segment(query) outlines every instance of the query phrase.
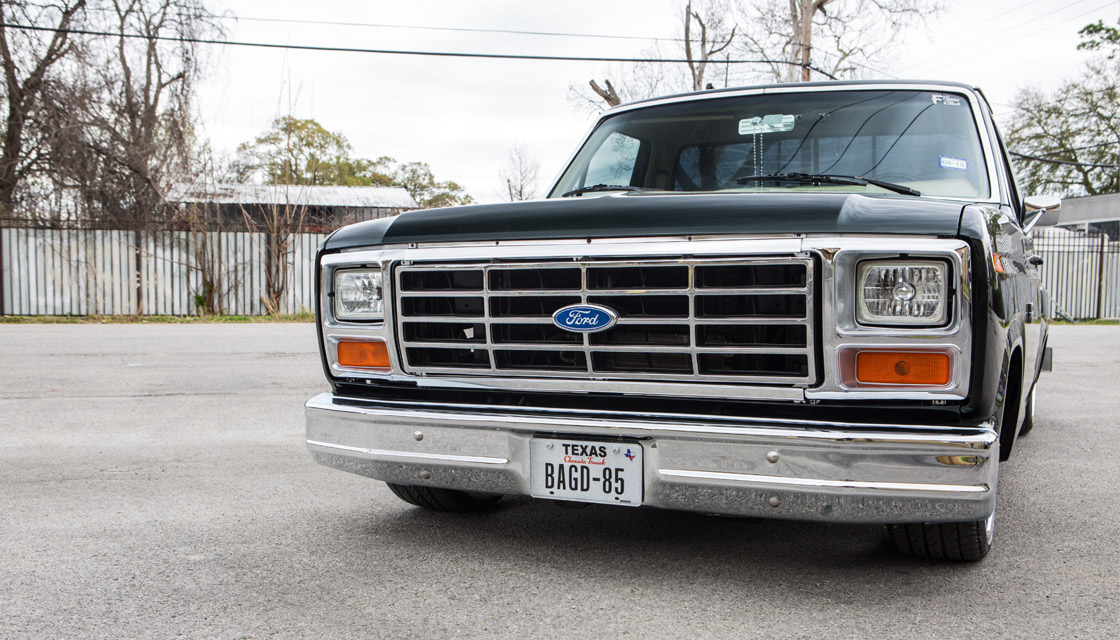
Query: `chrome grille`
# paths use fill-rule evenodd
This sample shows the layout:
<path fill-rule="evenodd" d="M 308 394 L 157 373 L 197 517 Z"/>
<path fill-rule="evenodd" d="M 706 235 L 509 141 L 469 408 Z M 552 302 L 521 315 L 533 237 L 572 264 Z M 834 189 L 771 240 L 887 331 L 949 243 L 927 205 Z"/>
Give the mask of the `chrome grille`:
<path fill-rule="evenodd" d="M 523 264 L 397 264 L 394 273 L 396 330 L 407 374 L 450 374 L 740 383 L 809 386 L 816 380 L 813 332 L 813 267 L 809 257 L 709 259 Z M 552 314 L 562 307 L 580 303 L 598 304 L 615 310 L 620 318 L 615 326 L 598 333 L 573 333 L 553 325 Z"/>

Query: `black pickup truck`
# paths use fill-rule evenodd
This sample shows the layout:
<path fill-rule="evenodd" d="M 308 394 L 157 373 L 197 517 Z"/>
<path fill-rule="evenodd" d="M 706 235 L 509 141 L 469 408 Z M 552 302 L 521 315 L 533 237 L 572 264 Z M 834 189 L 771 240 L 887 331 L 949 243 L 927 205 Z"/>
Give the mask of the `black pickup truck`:
<path fill-rule="evenodd" d="M 306 402 L 307 447 L 319 463 L 387 482 L 396 496 L 425 508 L 460 511 L 486 509 L 504 495 L 824 522 L 884 524 L 901 552 L 933 558 L 976 560 L 985 556 L 992 542 L 998 466 L 1031 426 L 1037 375 L 1048 366 L 1048 296 L 1041 290 L 1029 232 L 1042 213 L 1061 206 L 1056 197 L 1021 198 L 987 102 L 972 86 L 937 82 L 851 82 L 763 86 L 681 95 L 625 105 L 603 114 L 544 200 L 419 211 L 342 228 L 324 241 L 318 256 L 318 325 L 324 370 L 333 390 Z"/>

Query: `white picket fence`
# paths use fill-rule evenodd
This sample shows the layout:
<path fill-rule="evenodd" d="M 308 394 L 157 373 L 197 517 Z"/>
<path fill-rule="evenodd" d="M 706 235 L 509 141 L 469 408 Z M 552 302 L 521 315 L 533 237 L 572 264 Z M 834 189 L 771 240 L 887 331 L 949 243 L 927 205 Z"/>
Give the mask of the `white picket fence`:
<path fill-rule="evenodd" d="M 197 259 L 200 249 L 207 249 L 214 259 L 218 308 L 230 315 L 265 315 L 265 304 L 268 235 L 261 232 L 149 232 L 98 230 L 19 229 L 4 228 L 0 230 L 0 242 L 3 294 L 2 302 L 4 315 L 100 315 L 104 314 L 195 315 L 199 311 L 195 296 L 203 293 L 202 275 Z M 289 265 L 288 284 L 281 302 L 281 312 L 292 313 L 314 309 L 314 255 L 325 234 L 298 234 L 293 237 L 286 257 Z"/>

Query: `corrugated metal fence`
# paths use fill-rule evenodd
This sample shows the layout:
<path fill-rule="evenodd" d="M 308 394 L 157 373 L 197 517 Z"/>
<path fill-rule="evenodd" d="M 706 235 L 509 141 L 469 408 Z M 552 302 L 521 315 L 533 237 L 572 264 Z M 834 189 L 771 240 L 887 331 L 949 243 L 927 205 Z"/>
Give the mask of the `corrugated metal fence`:
<path fill-rule="evenodd" d="M 1089 234 L 1057 228 L 1036 228 L 1032 234 L 1035 252 L 1043 259 L 1040 271 L 1044 287 L 1049 291 L 1058 313 L 1074 319 L 1120 318 L 1120 242 L 1103 234 Z"/>
<path fill-rule="evenodd" d="M 206 271 L 211 275 L 217 311 L 239 315 L 264 315 L 267 311 L 264 304 L 269 236 L 259 232 L 162 232 L 2 228 L 0 232 L 0 249 L 2 253 L 3 315 L 100 315 L 104 314 L 197 315 Z M 314 253 L 326 234 L 295 234 L 285 254 L 289 274 L 279 310 L 288 313 L 314 309 Z"/>
<path fill-rule="evenodd" d="M 196 296 L 203 294 L 203 262 L 213 278 L 216 308 L 227 314 L 260 315 L 268 313 L 262 300 L 265 294 L 269 236 L 261 232 L 154 232 L 1 228 L 0 247 L 2 254 L 3 315 L 100 315 L 104 314 L 193 315 L 200 311 Z M 1098 234 L 1083 234 L 1060 229 L 1037 228 L 1033 234 L 1035 250 L 1045 260 L 1039 270 L 1059 312 L 1074 319 L 1120 318 L 1120 243 Z M 289 265 L 288 282 L 279 308 L 286 314 L 314 309 L 314 255 L 325 234 L 296 234 L 285 256 Z"/>

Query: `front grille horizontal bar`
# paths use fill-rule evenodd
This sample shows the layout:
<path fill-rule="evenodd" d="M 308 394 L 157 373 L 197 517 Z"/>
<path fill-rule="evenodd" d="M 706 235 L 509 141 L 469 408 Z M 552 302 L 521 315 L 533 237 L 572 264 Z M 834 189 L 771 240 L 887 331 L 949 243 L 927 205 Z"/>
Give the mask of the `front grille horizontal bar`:
<path fill-rule="evenodd" d="M 688 294 L 694 291 L 706 295 L 717 294 L 754 295 L 758 296 L 805 293 L 805 287 L 779 287 L 773 288 L 739 289 L 693 289 L 689 288 L 641 289 L 636 288 L 602 289 L 594 290 L 594 294 L 637 294 L 655 296 L 667 296 Z M 581 292 L 577 289 L 542 289 L 538 290 L 506 291 L 487 291 L 490 298 L 531 296 L 556 296 L 575 295 Z M 464 290 L 434 290 L 430 291 L 402 291 L 402 297 L 468 297 L 479 294 L 481 290 L 470 291 Z"/>
<path fill-rule="evenodd" d="M 731 346 L 727 347 L 696 347 L 692 349 L 697 353 L 713 353 L 804 354 L 804 348 L 748 347 Z M 593 350 L 597 352 L 633 353 L 651 352 L 678 353 L 682 352 L 682 348 L 665 345 L 618 345 L 600 346 L 596 345 Z M 500 343 L 493 345 L 495 349 L 526 351 L 545 351 L 570 348 L 572 346 L 559 343 L 540 344 L 536 343 Z M 410 347 L 414 346 L 428 348 L 459 349 L 467 349 L 478 348 L 471 342 L 409 342 L 404 345 Z"/>
<path fill-rule="evenodd" d="M 406 373 L 463 375 L 555 377 L 632 380 L 710 382 L 809 386 L 816 381 L 813 329 L 813 261 L 806 256 L 729 259 L 652 259 L 622 262 L 599 261 L 535 264 L 426 263 L 394 265 L 394 316 Z M 592 304 L 609 307 L 619 316 L 613 328 L 593 333 L 575 333 L 556 326 L 551 317 L 558 309 L 574 304 Z"/>
<path fill-rule="evenodd" d="M 808 325 L 812 323 L 806 318 L 766 317 L 725 318 L 721 317 L 693 319 L 644 317 L 642 318 L 619 318 L 616 325 L 643 324 L 718 325 L 756 325 L 793 324 Z M 552 325 L 551 315 L 547 316 L 533 316 L 485 318 L 474 318 L 467 316 L 428 316 L 404 318 L 405 322 L 421 321 L 427 323 L 460 323 L 469 322 L 488 325 L 501 323 L 542 324 Z"/>

